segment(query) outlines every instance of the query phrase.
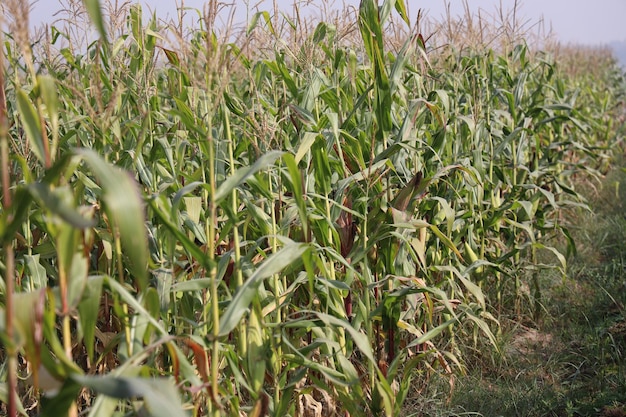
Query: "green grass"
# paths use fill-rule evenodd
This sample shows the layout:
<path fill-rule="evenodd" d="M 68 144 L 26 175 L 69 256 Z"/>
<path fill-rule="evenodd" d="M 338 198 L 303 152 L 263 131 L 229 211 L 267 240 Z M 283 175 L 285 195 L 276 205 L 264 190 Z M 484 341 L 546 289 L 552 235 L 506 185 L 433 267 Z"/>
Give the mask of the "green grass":
<path fill-rule="evenodd" d="M 489 395 L 501 399 L 498 412 L 521 415 L 594 406 L 592 399 L 573 400 L 581 392 L 603 396 L 621 385 L 622 372 L 609 366 L 619 355 L 617 318 L 572 320 L 584 307 L 599 314 L 607 296 L 617 292 L 603 273 L 622 271 L 618 218 L 586 220 L 588 189 L 610 169 L 623 144 L 623 76 L 602 51 L 586 53 L 598 66 L 593 75 L 571 71 L 550 53 L 522 41 L 491 48 L 476 44 L 433 50 L 418 29 L 410 26 L 404 1 L 363 1 L 353 20 L 320 22 L 259 13 L 242 34 L 223 34 L 216 25 L 218 3 L 213 1 L 198 26 L 185 35 L 176 25 L 144 20 L 139 6 L 125 5 L 114 20 L 101 14 L 97 1 L 86 1 L 100 38 L 84 47 L 74 44 L 75 27 L 55 28 L 32 49 L 23 25 L 4 32 L 5 98 L 0 104 L 0 142 L 3 189 L 0 215 L 2 336 L 3 412 L 13 415 L 25 406 L 31 415 L 295 415 L 400 415 L 452 408 L 475 412 Z M 558 351 L 542 347 L 526 355 L 506 357 L 520 333 L 534 326 Z M 9 2 L 7 13 L 21 23 L 19 2 Z M 596 223 L 606 231 L 581 229 L 581 223 Z M 607 258 L 595 265 L 588 258 L 597 251 Z M 565 337 L 567 329 L 577 336 L 578 345 Z M 544 360 L 540 369 L 523 368 Z M 42 382 L 57 386 L 56 396 Z M 577 293 L 580 305 L 567 300 Z"/>

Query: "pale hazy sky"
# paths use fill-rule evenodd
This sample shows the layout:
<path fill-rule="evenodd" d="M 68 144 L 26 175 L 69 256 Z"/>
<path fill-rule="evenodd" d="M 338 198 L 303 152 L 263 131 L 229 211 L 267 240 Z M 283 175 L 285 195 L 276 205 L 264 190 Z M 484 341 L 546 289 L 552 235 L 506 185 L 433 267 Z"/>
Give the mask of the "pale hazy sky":
<path fill-rule="evenodd" d="M 626 0 L 596 0 L 592 1 L 572 0 L 521 0 L 516 3 L 521 4 L 519 18 L 536 22 L 543 18 L 547 30 L 551 28 L 560 41 L 595 45 L 616 41 L 626 41 Z M 419 7 L 424 9 L 430 17 L 439 18 L 445 14 L 445 5 L 449 4 L 453 14 L 457 14 L 463 11 L 463 0 L 406 0 L 411 15 L 415 16 Z M 37 0 L 33 6 L 30 22 L 53 22 L 55 13 L 68 0 Z M 176 7 L 181 4 L 181 0 L 141 0 L 145 7 L 155 11 L 159 17 L 176 16 Z M 480 8 L 489 13 L 494 13 L 500 4 L 506 9 L 511 9 L 517 1 L 513 0 L 466 0 L 470 8 L 475 11 Z M 223 0 L 224 3 L 234 3 L 238 11 L 237 15 L 243 22 L 247 3 L 255 5 L 260 3 L 259 10 L 272 10 L 273 0 Z M 308 10 L 315 10 L 315 5 L 334 4 L 339 8 L 344 4 L 358 6 L 359 0 L 330 0 L 325 2 L 321 0 L 303 0 L 309 4 Z M 288 13 L 292 10 L 293 0 L 275 0 L 279 8 Z M 184 6 L 202 9 L 205 0 L 184 0 Z M 102 4 L 107 0 L 101 0 Z"/>

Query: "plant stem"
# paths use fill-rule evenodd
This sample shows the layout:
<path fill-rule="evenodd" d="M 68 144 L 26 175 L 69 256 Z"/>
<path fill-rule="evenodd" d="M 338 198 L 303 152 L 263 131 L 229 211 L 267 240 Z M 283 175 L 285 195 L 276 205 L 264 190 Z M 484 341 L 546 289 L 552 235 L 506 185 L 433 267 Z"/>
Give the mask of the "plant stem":
<path fill-rule="evenodd" d="M 217 270 L 215 266 L 216 235 L 217 215 L 217 208 L 215 204 L 214 197 L 216 193 L 215 166 L 215 147 L 210 118 L 207 131 L 208 151 L 209 191 L 210 195 L 208 200 L 209 218 L 207 222 L 207 236 L 208 240 L 207 244 L 209 265 L 209 275 L 211 284 L 210 289 L 210 300 L 212 324 L 212 334 L 211 379 L 211 396 L 215 402 L 218 397 L 219 350 L 219 333 L 220 329 L 219 322 L 220 317 L 219 312 L 218 291 Z M 213 408 L 215 415 L 219 415 L 219 409 Z"/>
<path fill-rule="evenodd" d="M 115 248 L 117 261 L 118 277 L 119 282 L 122 284 L 124 283 L 124 269 L 122 259 L 122 254 L 121 241 L 118 229 L 114 224 L 113 229 Z M 124 302 L 122 306 L 124 314 L 124 327 L 126 342 L 127 353 L 128 357 L 132 357 L 133 351 L 130 323 L 129 316 L 128 305 Z"/>
<path fill-rule="evenodd" d="M 238 217 L 231 220 L 234 222 L 233 231 L 233 242 L 234 258 L 233 273 L 235 276 L 236 288 L 240 288 L 243 284 L 243 274 L 241 268 L 241 255 L 240 240 L 238 228 Z M 235 175 L 236 170 L 234 154 L 234 149 L 230 123 L 229 111 L 225 105 L 222 105 L 223 110 L 225 137 L 228 143 L 230 170 L 231 175 Z M 245 326 L 239 326 L 239 351 L 243 358 L 246 356 L 247 346 L 247 336 Z M 238 208 L 237 190 L 233 189 L 232 194 L 231 211 L 236 215 Z"/>
<path fill-rule="evenodd" d="M 273 274 L 273 282 L 275 297 L 276 309 L 275 324 L 280 325 L 282 318 L 282 310 L 280 306 L 280 278 L 278 274 Z M 272 253 L 276 253 L 278 250 L 278 244 L 277 240 L 278 230 L 276 214 L 273 203 L 270 206 L 272 225 Z M 279 374 L 282 361 L 282 339 L 280 331 L 277 335 L 276 358 L 274 362 L 277 366 L 274 370 L 277 376 Z M 275 404 L 279 404 L 281 391 L 280 388 L 280 378 L 275 378 L 274 397 Z"/>
<path fill-rule="evenodd" d="M 4 244 L 5 261 L 6 269 L 4 278 L 5 282 L 5 307 L 6 311 L 5 322 L 6 339 L 9 343 L 6 347 L 6 352 L 8 356 L 7 382 L 8 396 L 8 416 L 17 416 L 17 353 L 13 341 L 13 324 L 14 320 L 13 307 L 13 300 L 15 268 L 13 244 L 12 239 Z M 8 144 L 8 123 L 5 91 L 4 87 L 5 83 L 4 78 L 4 48 L 0 48 L 0 158 L 2 177 L 2 190 L 4 211 L 10 212 L 12 201 L 12 196 L 10 188 L 9 157 Z M 4 45 L 1 31 L 0 33 L 0 44 Z"/>

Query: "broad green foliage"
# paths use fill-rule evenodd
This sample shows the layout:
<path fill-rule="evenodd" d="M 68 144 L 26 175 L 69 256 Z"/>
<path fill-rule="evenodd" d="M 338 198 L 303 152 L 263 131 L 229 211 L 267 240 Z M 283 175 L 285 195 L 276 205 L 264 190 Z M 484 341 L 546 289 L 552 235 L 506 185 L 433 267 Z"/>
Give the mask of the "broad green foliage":
<path fill-rule="evenodd" d="M 566 275 L 566 259 L 576 251 L 562 214 L 586 204 L 576 192 L 576 176 L 596 173 L 610 156 L 616 130 L 603 127 L 613 107 L 611 91 L 594 90 L 589 80 L 564 74 L 550 57 L 520 44 L 507 52 L 476 50 L 434 54 L 424 66 L 425 46 L 421 34 L 410 36 L 395 54 L 385 47 L 386 28 L 395 10 L 408 23 L 405 1 L 362 1 L 357 18 L 363 44 L 343 46 L 335 27 L 321 22 L 301 47 L 245 56 L 239 45 L 219 42 L 216 34 L 198 28 L 180 50 L 160 49 L 169 32 L 152 20 L 145 25 L 139 5 L 130 7 L 123 37 L 108 39 L 98 1 L 85 2 L 101 37 L 82 56 L 61 48 L 59 61 L 35 58 L 48 75 L 40 76 L 19 70 L 24 56 L 8 42 L 7 104 L 13 150 L 9 162 L 12 203 L 0 212 L 0 238 L 15 249 L 15 331 L 8 341 L 4 319 L 0 336 L 30 364 L 19 372 L 33 374 L 33 385 L 49 374 L 59 386 L 33 412 L 57 416 L 76 406 L 90 416 L 144 413 L 151 415 L 303 415 L 306 408 L 324 407 L 324 415 L 401 415 L 406 396 L 432 372 L 463 373 L 463 345 L 482 337 L 496 347 L 497 313 L 514 305 L 520 315 L 530 300 L 534 315 L 540 315 L 541 289 L 537 275 L 549 267 Z M 276 34 L 268 13 L 256 14 L 246 35 L 262 30 L 259 18 Z M 37 400 L 38 392 L 19 391 L 24 406 Z M 618 80 L 607 78 L 608 88 L 618 89 Z"/>

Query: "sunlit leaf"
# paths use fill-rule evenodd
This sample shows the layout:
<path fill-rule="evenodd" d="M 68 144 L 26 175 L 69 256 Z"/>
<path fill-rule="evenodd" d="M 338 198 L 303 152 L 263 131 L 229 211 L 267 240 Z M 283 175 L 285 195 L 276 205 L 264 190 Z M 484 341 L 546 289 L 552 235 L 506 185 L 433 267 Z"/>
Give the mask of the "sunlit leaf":
<path fill-rule="evenodd" d="M 83 297 L 78 305 L 79 319 L 83 334 L 83 338 L 89 359 L 93 361 L 95 329 L 98 327 L 98 315 L 100 308 L 100 302 L 101 298 L 103 277 L 91 277 L 87 280 Z"/>
<path fill-rule="evenodd" d="M 79 376 L 72 376 L 72 380 L 81 385 L 91 389 L 100 394 L 119 399 L 143 399 L 151 416 L 158 417 L 186 417 L 187 415 L 183 410 L 177 391 L 172 381 L 165 379 L 157 379 L 105 376 Z"/>
<path fill-rule="evenodd" d="M 271 151 L 260 157 L 253 165 L 247 167 L 241 168 L 238 170 L 218 187 L 215 194 L 215 202 L 218 204 L 233 191 L 232 190 L 242 184 L 245 180 L 259 171 L 266 168 L 275 162 L 284 152 L 279 151 Z"/>
<path fill-rule="evenodd" d="M 103 199 L 106 212 L 112 220 L 117 232 L 119 232 L 122 244 L 130 262 L 130 269 L 140 289 L 146 288 L 147 282 L 147 268 L 148 254 L 146 229 L 144 225 L 144 210 L 138 186 L 129 174 L 107 163 L 95 152 L 87 149 L 79 149 L 74 151 L 87 162 L 103 190 Z"/>
<path fill-rule="evenodd" d="M 257 293 L 258 288 L 262 281 L 276 273 L 281 272 L 284 268 L 301 259 L 305 251 L 309 250 L 306 244 L 291 242 L 277 252 L 269 256 L 244 283 L 237 291 L 230 303 L 220 318 L 219 336 L 226 336 L 235 328 L 245 313 L 249 310 L 250 304 Z"/>
<path fill-rule="evenodd" d="M 99 33 L 101 37 L 105 40 L 107 39 L 107 35 L 103 17 L 101 5 L 99 0 L 82 0 L 85 6 L 90 18 L 94 24 Z"/>
<path fill-rule="evenodd" d="M 46 149 L 42 132 L 42 128 L 37 111 L 27 94 L 27 93 L 20 89 L 17 93 L 17 100 L 18 110 L 23 122 L 24 129 L 32 150 L 35 155 L 42 164 L 46 164 Z"/>

